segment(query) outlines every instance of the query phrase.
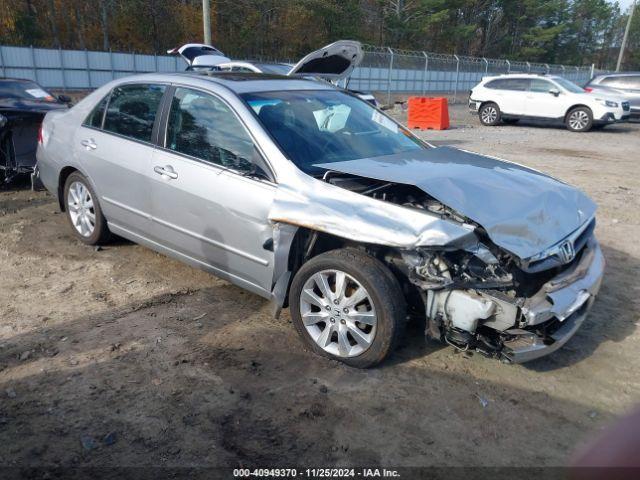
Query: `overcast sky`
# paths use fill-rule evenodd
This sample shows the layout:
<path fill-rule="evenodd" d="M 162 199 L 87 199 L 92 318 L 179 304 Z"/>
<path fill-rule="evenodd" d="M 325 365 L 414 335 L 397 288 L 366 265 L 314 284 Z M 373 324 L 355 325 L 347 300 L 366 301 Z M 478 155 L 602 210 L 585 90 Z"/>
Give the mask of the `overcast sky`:
<path fill-rule="evenodd" d="M 618 0 L 618 2 L 620 5 L 623 12 L 632 4 L 633 0 Z M 616 0 L 609 0 L 613 2 L 614 4 Z"/>

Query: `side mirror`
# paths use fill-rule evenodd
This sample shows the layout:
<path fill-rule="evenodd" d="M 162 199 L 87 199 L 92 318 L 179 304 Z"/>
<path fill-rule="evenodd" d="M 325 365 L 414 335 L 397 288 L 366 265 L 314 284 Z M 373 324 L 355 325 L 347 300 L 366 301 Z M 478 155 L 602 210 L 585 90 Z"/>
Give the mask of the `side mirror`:
<path fill-rule="evenodd" d="M 549 93 L 557 97 L 560 95 L 560 91 L 557 89 L 551 89 L 550 88 Z"/>
<path fill-rule="evenodd" d="M 63 103 L 71 103 L 72 99 L 69 96 L 62 94 L 57 96 L 58 100 Z"/>

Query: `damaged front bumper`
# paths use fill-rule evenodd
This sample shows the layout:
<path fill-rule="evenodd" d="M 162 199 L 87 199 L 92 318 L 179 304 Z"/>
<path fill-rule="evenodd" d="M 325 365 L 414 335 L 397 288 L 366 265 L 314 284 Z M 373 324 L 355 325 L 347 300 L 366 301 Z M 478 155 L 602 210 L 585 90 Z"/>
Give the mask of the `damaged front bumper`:
<path fill-rule="evenodd" d="M 601 249 L 593 236 L 589 242 L 579 262 L 571 268 L 546 283 L 538 293 L 526 301 L 521 310 L 526 324 L 524 328 L 504 331 L 512 338 L 503 342 L 502 356 L 511 362 L 522 363 L 542 357 L 559 349 L 573 336 L 583 323 L 599 290 L 604 273 L 605 261 Z"/>

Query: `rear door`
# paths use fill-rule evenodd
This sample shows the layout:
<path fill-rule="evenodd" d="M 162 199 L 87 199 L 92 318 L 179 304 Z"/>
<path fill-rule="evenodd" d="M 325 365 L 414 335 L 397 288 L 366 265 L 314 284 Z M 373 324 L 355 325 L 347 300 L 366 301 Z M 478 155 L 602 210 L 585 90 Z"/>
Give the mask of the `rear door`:
<path fill-rule="evenodd" d="M 532 78 L 530 82 L 529 88 L 526 94 L 525 111 L 527 116 L 543 118 L 562 118 L 568 108 L 566 94 L 556 85 L 547 79 L 541 78 Z"/>
<path fill-rule="evenodd" d="M 167 102 L 166 127 L 152 161 L 153 180 L 151 184 L 152 208 L 155 235 L 169 253 L 259 294 L 268 295 L 271 289 L 273 270 L 273 250 L 270 244 L 273 234 L 268 215 L 275 192 L 275 185 L 249 133 L 234 111 L 219 97 L 204 91 L 183 87 L 176 87 L 170 102 Z"/>
<path fill-rule="evenodd" d="M 167 85 L 136 83 L 122 85 L 114 88 L 110 94 L 99 103 L 75 134 L 74 147 L 80 163 L 89 176 L 99 196 L 102 209 L 110 225 L 138 235 L 148 236 L 151 226 L 150 218 L 151 200 L 149 196 L 151 160 L 154 147 L 153 143 L 158 110 Z"/>
<path fill-rule="evenodd" d="M 502 113 L 510 115 L 525 115 L 525 94 L 529 83 L 528 79 L 516 78 L 501 78 L 490 81 L 484 87 L 490 91 L 488 99 L 497 103 Z"/>

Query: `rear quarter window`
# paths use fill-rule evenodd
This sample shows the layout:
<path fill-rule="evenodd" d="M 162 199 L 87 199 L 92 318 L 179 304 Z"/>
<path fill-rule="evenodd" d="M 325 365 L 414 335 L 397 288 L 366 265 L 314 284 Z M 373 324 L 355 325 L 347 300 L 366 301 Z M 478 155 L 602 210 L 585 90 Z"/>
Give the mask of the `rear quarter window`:
<path fill-rule="evenodd" d="M 107 95 L 98 103 L 87 117 L 83 123 L 84 127 L 85 126 L 101 129 L 103 121 L 104 115 L 105 110 L 109 99 L 109 95 Z"/>

